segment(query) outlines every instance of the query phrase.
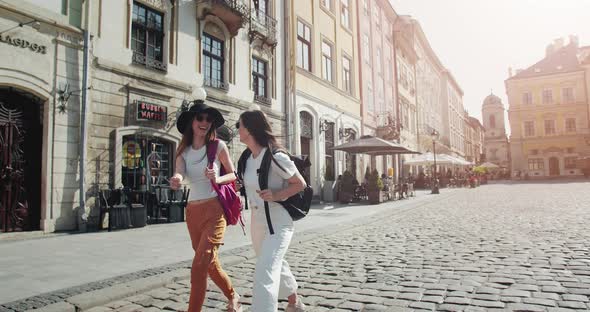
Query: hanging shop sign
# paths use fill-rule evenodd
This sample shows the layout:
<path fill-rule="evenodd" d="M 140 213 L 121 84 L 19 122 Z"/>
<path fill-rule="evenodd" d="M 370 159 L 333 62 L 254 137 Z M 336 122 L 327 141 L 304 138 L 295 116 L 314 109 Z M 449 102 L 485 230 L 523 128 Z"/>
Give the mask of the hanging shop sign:
<path fill-rule="evenodd" d="M 136 100 L 137 112 L 137 120 L 160 121 L 165 121 L 167 118 L 167 107 L 165 106 L 154 104 L 139 100 Z"/>
<path fill-rule="evenodd" d="M 24 49 L 29 49 L 34 52 L 42 54 L 46 54 L 47 52 L 47 47 L 27 40 L 15 37 L 12 37 L 8 35 L 4 35 L 0 34 L 0 42 L 1 42 L 23 48 Z"/>

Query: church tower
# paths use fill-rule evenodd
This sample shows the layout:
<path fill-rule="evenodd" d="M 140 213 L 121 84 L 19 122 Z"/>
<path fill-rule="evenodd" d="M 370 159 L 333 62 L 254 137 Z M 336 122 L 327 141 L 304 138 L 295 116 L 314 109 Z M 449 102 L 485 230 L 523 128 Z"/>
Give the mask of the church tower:
<path fill-rule="evenodd" d="M 483 123 L 485 130 L 484 147 L 485 161 L 493 163 L 503 168 L 510 169 L 510 160 L 508 140 L 506 133 L 505 114 L 504 106 L 500 98 L 492 93 L 484 99 L 482 107 L 482 113 Z"/>

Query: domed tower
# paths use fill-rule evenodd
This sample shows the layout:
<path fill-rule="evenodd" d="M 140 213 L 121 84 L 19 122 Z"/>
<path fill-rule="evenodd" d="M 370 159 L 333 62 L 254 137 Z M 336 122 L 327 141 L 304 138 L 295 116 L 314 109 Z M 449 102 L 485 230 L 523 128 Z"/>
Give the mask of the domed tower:
<path fill-rule="evenodd" d="M 506 138 L 506 129 L 504 119 L 504 114 L 505 112 L 504 107 L 500 98 L 492 93 L 485 98 L 482 108 L 482 112 L 483 124 L 486 131 L 485 133 L 485 137 L 491 137 L 489 138 L 505 136 Z"/>
<path fill-rule="evenodd" d="M 506 134 L 505 115 L 505 111 L 504 106 L 500 98 L 494 94 L 490 94 L 483 100 L 482 111 L 483 124 L 485 129 L 484 146 L 485 161 L 494 163 L 499 166 L 510 170 L 510 156 L 508 139 Z"/>

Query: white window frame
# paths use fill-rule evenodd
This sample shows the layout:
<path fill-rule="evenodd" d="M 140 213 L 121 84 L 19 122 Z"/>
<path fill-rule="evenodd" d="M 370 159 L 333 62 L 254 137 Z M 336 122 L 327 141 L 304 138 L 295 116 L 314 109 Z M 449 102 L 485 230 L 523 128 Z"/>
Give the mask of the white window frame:
<path fill-rule="evenodd" d="M 334 51 L 334 46 L 330 42 L 326 40 L 322 40 L 321 50 L 322 54 L 322 78 L 331 83 L 334 83 L 334 57 L 333 59 Z M 329 51 L 324 50 L 328 47 Z"/>

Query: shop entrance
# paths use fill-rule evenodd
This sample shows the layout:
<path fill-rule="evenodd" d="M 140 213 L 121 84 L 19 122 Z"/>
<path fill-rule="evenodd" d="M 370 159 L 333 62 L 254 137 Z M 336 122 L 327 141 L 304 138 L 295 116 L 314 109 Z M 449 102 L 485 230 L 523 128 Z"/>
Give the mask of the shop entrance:
<path fill-rule="evenodd" d="M 41 185 L 42 124 L 42 101 L 32 94 L 10 87 L 0 87 L 0 232 L 28 231 L 39 229 L 41 213 L 40 205 Z"/>

